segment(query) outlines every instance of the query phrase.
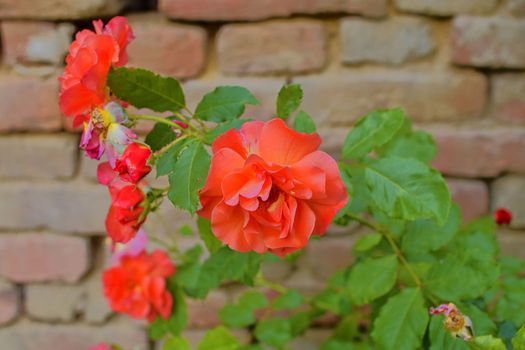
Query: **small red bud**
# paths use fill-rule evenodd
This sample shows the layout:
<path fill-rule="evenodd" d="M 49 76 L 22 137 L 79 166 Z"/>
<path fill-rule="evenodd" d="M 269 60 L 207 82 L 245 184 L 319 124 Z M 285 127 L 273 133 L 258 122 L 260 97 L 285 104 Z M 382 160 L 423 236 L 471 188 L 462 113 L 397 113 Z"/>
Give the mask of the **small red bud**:
<path fill-rule="evenodd" d="M 494 221 L 499 225 L 509 225 L 512 219 L 512 214 L 509 209 L 503 208 L 497 208 L 494 212 Z"/>

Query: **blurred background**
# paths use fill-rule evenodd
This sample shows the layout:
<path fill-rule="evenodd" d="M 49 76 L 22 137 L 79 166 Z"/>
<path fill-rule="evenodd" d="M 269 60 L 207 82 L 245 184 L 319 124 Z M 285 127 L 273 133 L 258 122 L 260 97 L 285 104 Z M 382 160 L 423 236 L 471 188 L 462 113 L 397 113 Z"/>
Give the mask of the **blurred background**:
<path fill-rule="evenodd" d="M 326 150 L 336 155 L 351 124 L 364 113 L 374 108 L 403 107 L 418 125 L 435 136 L 439 150 L 434 165 L 446 175 L 454 198 L 459 202 L 466 220 L 478 217 L 502 205 L 515 213 L 511 226 L 498 232 L 504 252 L 525 257 L 525 0 L 171 0 L 147 1 L 125 0 L 0 0 L 0 27 L 2 46 L 2 64 L 0 70 L 0 350 L 82 350 L 99 341 L 113 341 L 129 348 L 154 349 L 153 343 L 148 345 L 143 325 L 111 314 L 102 293 L 99 280 L 106 258 L 104 220 L 109 203 L 107 189 L 96 184 L 95 165 L 78 151 L 79 134 L 60 113 L 57 102 L 58 82 L 67 48 L 76 30 L 91 27 L 90 20 L 121 14 L 128 16 L 137 38 L 129 45 L 129 66 L 140 66 L 183 80 L 190 106 L 194 106 L 203 94 L 218 85 L 235 84 L 246 86 L 263 102 L 260 109 L 248 108 L 246 115 L 266 120 L 274 116 L 274 101 L 279 88 L 289 81 L 303 84 L 305 95 L 304 109 L 316 119 Z M 266 277 L 309 292 L 318 291 L 330 274 L 351 261 L 350 247 L 361 229 L 357 227 L 349 231 L 335 228 L 322 240 L 313 242 L 293 266 L 274 262 L 264 267 Z M 240 291 L 237 286 L 226 286 L 202 302 L 190 302 L 190 329 L 186 334 L 194 342 L 208 328 L 218 324 L 217 311 Z M 165 204 L 162 220 L 152 215 L 145 226 L 147 233 L 172 234 L 189 219 Z M 311 350 L 329 333 L 330 317 L 290 346 L 295 349 Z M 190 245 L 194 238 L 181 236 L 182 244 Z"/>

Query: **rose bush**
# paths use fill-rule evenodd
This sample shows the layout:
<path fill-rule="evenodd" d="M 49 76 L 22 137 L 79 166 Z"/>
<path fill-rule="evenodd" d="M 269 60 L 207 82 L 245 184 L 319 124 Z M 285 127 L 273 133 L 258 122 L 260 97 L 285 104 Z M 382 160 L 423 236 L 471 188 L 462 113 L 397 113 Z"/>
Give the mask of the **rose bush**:
<path fill-rule="evenodd" d="M 84 126 L 80 147 L 92 158 L 108 157 L 98 168 L 98 181 L 109 188 L 111 203 L 105 224 L 114 256 L 103 276 L 104 292 L 113 311 L 147 320 L 150 339 L 162 341 L 162 350 L 186 350 L 191 348 L 182 332 L 187 322 L 186 298 L 204 299 L 211 290 L 231 281 L 246 285 L 246 291 L 219 313 L 223 325 L 206 332 L 197 349 L 290 349 L 289 342 L 327 315 L 335 322 L 333 334 L 322 344 L 321 350 L 376 349 L 380 350 L 445 349 L 525 349 L 525 261 L 500 255 L 495 235 L 496 224 L 509 224 L 513 215 L 501 207 L 492 217 L 485 217 L 463 225 L 459 207 L 452 202 L 443 176 L 429 165 L 437 150 L 430 134 L 415 130 L 401 109 L 372 111 L 358 120 L 346 136 L 339 161 L 319 149 L 321 141 L 312 118 L 299 108 L 303 95 L 299 84 L 284 85 L 277 96 L 276 115 L 267 122 L 253 121 L 244 115 L 246 105 L 260 104 L 248 90 L 237 86 L 221 86 L 206 94 L 193 112 L 187 105 L 181 85 L 176 79 L 160 76 L 146 70 L 126 68 L 126 47 L 134 34 L 124 18 L 116 17 L 105 26 L 99 21 L 94 22 L 95 31 L 83 30 L 72 44 L 61 80 L 60 103 L 63 113 Z M 266 279 L 260 271 L 261 262 L 281 260 L 292 262 L 313 239 L 321 239 L 331 223 L 344 227 L 356 222 L 368 231 L 352 247 L 353 263 L 337 272 L 321 292 L 309 296 Z M 196 225 L 201 243 L 184 251 L 177 246 L 177 227 L 167 240 L 140 227 L 166 198 L 175 206 L 198 216 Z M 143 119 L 156 124 L 142 143 L 132 128 Z M 157 177 L 167 177 L 167 188 L 151 187 L 145 178 L 153 169 Z M 230 332 L 232 328 L 246 328 L 252 336 L 248 344 L 243 344 Z M 126 110 L 129 105 L 170 116 L 131 114 Z M 165 249 L 148 253 L 146 243 L 148 237 Z M 100 344 L 92 349 L 119 349 L 117 345 Z M 276 296 L 269 299 L 268 290 Z"/>

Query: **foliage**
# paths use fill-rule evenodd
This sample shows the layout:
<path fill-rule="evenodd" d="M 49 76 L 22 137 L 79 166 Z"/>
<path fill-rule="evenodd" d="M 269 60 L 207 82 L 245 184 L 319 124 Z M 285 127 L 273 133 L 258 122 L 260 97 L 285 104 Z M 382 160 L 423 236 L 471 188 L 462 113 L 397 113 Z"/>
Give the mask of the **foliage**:
<path fill-rule="evenodd" d="M 332 336 L 323 343 L 321 350 L 358 349 L 477 349 L 525 349 L 525 295 L 524 262 L 515 258 L 501 257 L 495 236 L 495 224 L 485 217 L 463 226 L 459 207 L 452 202 L 445 180 L 429 163 L 436 153 L 435 143 L 427 132 L 415 130 L 401 109 L 371 111 L 357 121 L 344 140 L 339 168 L 350 198 L 348 204 L 337 214 L 336 223 L 344 227 L 355 221 L 368 230 L 353 246 L 354 263 L 337 272 L 322 291 L 311 297 L 264 279 L 259 271 L 261 262 L 281 259 L 253 252 L 241 253 L 224 246 L 215 236 L 209 220 L 197 218 L 198 235 L 207 251 L 205 258 L 201 245 L 181 252 L 175 242 L 167 247 L 174 255 L 178 272 L 166 282 L 174 300 L 172 315 L 167 319 L 159 318 L 149 325 L 149 336 L 154 339 L 165 338 L 163 350 L 190 349 L 188 341 L 180 335 L 187 322 L 186 298 L 203 299 L 213 289 L 225 283 L 236 282 L 246 285 L 248 289 L 220 311 L 219 316 L 224 325 L 208 331 L 198 345 L 197 350 L 287 349 L 290 341 L 304 333 L 314 321 L 328 314 L 337 315 L 338 323 Z M 245 88 L 233 86 L 219 87 L 204 96 L 193 114 L 187 106 L 181 86 L 176 79 L 160 76 L 142 69 L 114 68 L 109 72 L 108 85 L 114 95 L 136 107 L 175 114 L 171 118 L 146 117 L 157 122 L 145 141 L 154 153 L 152 160 L 158 177 L 167 176 L 169 188 L 151 192 L 161 198 L 165 193 L 173 205 L 194 214 L 199 208 L 199 194 L 210 168 L 210 145 L 216 138 L 232 128 L 239 129 L 247 120 L 241 118 L 247 105 L 259 105 L 257 99 Z M 282 88 L 277 97 L 276 115 L 285 120 L 293 115 L 293 129 L 309 134 L 317 132 L 314 119 L 299 108 L 304 94 L 298 84 L 290 84 Z M 428 307 L 453 301 L 474 323 L 475 337 L 468 342 L 452 337 L 443 326 L 443 315 L 429 317 Z M 252 334 L 251 344 L 242 344 L 227 328 L 247 328 Z M 276 296 L 271 298 L 259 288 L 271 289 Z M 190 227 L 180 231 L 187 235 L 193 234 Z M 182 128 L 174 120 L 188 124 Z"/>

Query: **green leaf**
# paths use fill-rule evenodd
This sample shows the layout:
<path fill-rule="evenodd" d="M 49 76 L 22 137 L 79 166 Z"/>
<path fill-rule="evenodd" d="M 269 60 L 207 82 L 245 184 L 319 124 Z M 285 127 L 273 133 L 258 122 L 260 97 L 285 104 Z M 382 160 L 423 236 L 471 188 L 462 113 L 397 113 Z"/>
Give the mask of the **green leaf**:
<path fill-rule="evenodd" d="M 201 341 L 198 345 L 197 350 L 236 350 L 240 347 L 240 343 L 237 338 L 232 335 L 225 327 L 220 326 L 207 332 Z"/>
<path fill-rule="evenodd" d="M 443 323 L 444 319 L 444 315 L 437 315 L 431 317 L 429 329 L 430 350 L 468 350 L 467 344 L 461 339 L 452 336 L 451 333 L 446 330 Z"/>
<path fill-rule="evenodd" d="M 445 300 L 454 301 L 469 299 L 474 299 L 481 296 L 489 289 L 494 286 L 499 275 L 499 268 L 497 264 L 497 244 L 492 225 L 487 226 L 481 220 L 470 224 L 467 228 L 458 234 L 447 246 L 447 250 L 438 254 L 438 259 L 432 266 L 427 275 L 422 277 L 430 292 L 441 299 Z"/>
<path fill-rule="evenodd" d="M 285 310 L 294 309 L 298 307 L 302 304 L 304 299 L 302 295 L 296 290 L 290 289 L 285 293 L 281 295 L 273 300 L 272 305 L 275 310 Z"/>
<path fill-rule="evenodd" d="M 503 296 L 497 301 L 494 312 L 496 318 L 502 321 L 507 319 L 517 325 L 521 325 L 525 323 L 525 312 L 517 312 L 514 310 L 521 310 L 525 309 L 525 279 L 519 275 L 511 276 L 505 277 L 502 281 Z"/>
<path fill-rule="evenodd" d="M 364 252 L 369 250 L 379 244 L 382 239 L 382 235 L 378 233 L 374 233 L 372 234 L 367 234 L 361 237 L 354 243 L 353 248 L 352 248 L 354 252 Z"/>
<path fill-rule="evenodd" d="M 419 254 L 440 249 L 441 248 L 450 242 L 459 229 L 461 221 L 461 215 L 459 207 L 455 204 L 453 204 L 449 212 L 448 217 L 444 225 L 442 226 L 437 225 L 434 221 L 426 219 L 422 219 L 407 223 L 406 231 L 402 237 L 402 250 L 408 254 Z"/>
<path fill-rule="evenodd" d="M 314 121 L 311 117 L 310 115 L 303 111 L 300 111 L 296 116 L 294 120 L 293 127 L 293 129 L 299 132 L 311 134 L 316 132 L 316 126 Z"/>
<path fill-rule="evenodd" d="M 370 191 L 370 195 L 375 205 L 391 217 L 400 219 L 413 220 L 427 218 L 434 218 L 438 224 L 443 225 L 448 216 L 451 203 L 450 195 L 446 183 L 440 174 L 423 163 L 413 159 L 407 159 L 394 157 L 377 160 L 365 169 L 365 179 Z"/>
<path fill-rule="evenodd" d="M 278 94 L 277 103 L 277 116 L 282 119 L 285 119 L 299 107 L 301 103 L 303 96 L 303 92 L 301 86 L 298 84 L 290 84 L 282 87 Z"/>
<path fill-rule="evenodd" d="M 222 242 L 217 239 L 213 233 L 211 227 L 211 223 L 207 220 L 200 217 L 197 220 L 197 224 L 200 238 L 202 239 L 206 246 L 209 252 L 214 253 L 222 247 Z"/>
<path fill-rule="evenodd" d="M 498 326 L 498 332 L 497 336 L 504 341 L 505 345 L 506 345 L 507 349 L 512 349 L 511 343 L 512 339 L 516 334 L 517 333 L 517 329 L 515 325 L 511 322 L 509 321 L 503 321 L 505 322 L 501 322 Z M 525 350 L 525 348 L 521 349 L 519 350 Z"/>
<path fill-rule="evenodd" d="M 518 331 L 514 337 L 511 342 L 512 344 L 513 350 L 525 350 L 525 326 L 522 326 Z"/>
<path fill-rule="evenodd" d="M 176 135 L 171 127 L 165 124 L 161 123 L 156 123 L 153 128 L 148 134 L 145 139 L 145 143 L 151 148 L 152 152 L 156 152 L 162 148 L 175 140 L 177 136 Z"/>
<path fill-rule="evenodd" d="M 221 122 L 228 121 L 240 117 L 244 112 L 246 104 L 258 105 L 259 101 L 245 88 L 237 86 L 222 86 L 205 95 L 198 105 L 195 111 L 195 117 L 205 121 Z"/>
<path fill-rule="evenodd" d="M 342 159 L 360 158 L 368 154 L 374 149 L 383 145 L 389 141 L 403 125 L 405 118 L 404 112 L 400 109 L 393 109 L 389 110 L 378 110 L 367 114 L 358 121 L 345 139 L 342 150 Z"/>
<path fill-rule="evenodd" d="M 502 340 L 494 337 L 491 335 L 486 335 L 484 336 L 475 337 L 468 342 L 469 348 L 472 350 L 507 350 Z"/>
<path fill-rule="evenodd" d="M 191 139 L 183 138 L 185 139 L 180 139 L 175 143 L 168 146 L 165 145 L 161 147 L 169 147 L 169 149 L 163 153 L 155 160 L 156 170 L 156 174 L 157 178 L 161 176 L 167 175 L 173 172 L 175 168 L 176 163 L 180 155 L 182 150 L 187 146 Z"/>
<path fill-rule="evenodd" d="M 250 119 L 246 119 L 235 119 L 224 122 L 219 124 L 214 128 L 207 132 L 204 138 L 204 142 L 210 144 L 218 137 L 231 129 L 235 129 L 239 130 L 244 123 L 251 121 Z"/>
<path fill-rule="evenodd" d="M 292 332 L 290 323 L 288 320 L 281 318 L 276 318 L 272 319 L 265 319 L 258 323 L 255 329 L 254 334 L 256 338 L 260 341 L 272 346 L 279 348 L 285 345 L 288 341 L 292 339 Z"/>
<path fill-rule="evenodd" d="M 389 292 L 395 284 L 397 273 L 398 263 L 395 255 L 391 255 L 380 258 L 369 258 L 358 263 L 352 267 L 348 281 L 347 287 L 351 300 L 357 305 L 368 303 Z"/>
<path fill-rule="evenodd" d="M 375 320 L 373 330 L 371 336 L 375 343 L 378 350 L 402 349 L 406 350 L 419 349 L 429 320 L 428 312 L 424 304 L 424 300 L 420 290 L 413 288 L 406 288 L 398 294 L 389 298 L 385 305 L 383 305 L 378 316 Z"/>
<path fill-rule="evenodd" d="M 413 158 L 425 163 L 427 163 L 434 158 L 437 152 L 437 147 L 432 137 L 429 133 L 422 131 L 413 131 L 415 132 L 410 132 L 398 137 L 393 138 L 388 144 L 384 145 L 379 153 L 382 157 L 397 156 L 405 158 Z"/>
<path fill-rule="evenodd" d="M 158 340 L 167 333 L 176 336 L 180 334 L 185 327 L 187 322 L 187 309 L 185 301 L 185 297 L 181 289 L 177 284 L 175 278 L 168 278 L 167 283 L 168 289 L 172 295 L 173 299 L 173 305 L 170 317 L 166 321 L 162 317 L 158 317 L 149 325 L 148 332 L 151 339 Z"/>
<path fill-rule="evenodd" d="M 218 287 L 222 282 L 230 280 L 233 281 L 240 281 L 245 284 L 249 285 L 253 285 L 253 280 L 259 269 L 262 256 L 254 252 L 246 253 L 240 253 L 232 250 L 226 246 L 222 246 L 218 251 L 211 253 L 207 260 L 199 267 L 193 267 L 191 272 L 193 280 L 186 279 L 189 283 L 185 286 L 188 293 L 197 298 L 204 298 L 210 290 Z M 176 276 L 181 272 L 179 271 Z"/>
<path fill-rule="evenodd" d="M 162 350 L 192 350 L 191 346 L 186 338 L 182 337 L 178 336 L 180 337 L 171 337 L 166 340 L 163 345 Z"/>
<path fill-rule="evenodd" d="M 191 141 L 181 153 L 175 165 L 174 170 L 169 177 L 170 187 L 168 193 L 168 197 L 174 205 L 182 209 L 187 210 L 191 213 L 195 212 L 199 204 L 198 191 L 204 184 L 209 169 L 210 161 L 210 156 L 204 147 L 198 141 Z"/>
<path fill-rule="evenodd" d="M 176 79 L 169 77 L 162 77 L 147 70 L 136 68 L 118 68 L 111 69 L 108 75 L 107 82 L 110 89 L 118 98 L 127 102 L 138 108 L 147 108 L 157 112 L 176 111 L 185 107 L 185 98 L 180 84 Z"/>
<path fill-rule="evenodd" d="M 296 337 L 302 334 L 309 328 L 311 320 L 311 316 L 309 312 L 299 312 L 289 317 L 289 322 L 291 327 L 291 331 L 292 337 Z"/>
<path fill-rule="evenodd" d="M 463 304 L 457 304 L 462 313 L 470 318 L 473 324 L 475 334 L 483 335 L 496 334 L 497 328 L 495 324 L 487 313 L 481 310 L 476 306 L 472 304 L 467 303 Z"/>
<path fill-rule="evenodd" d="M 267 298 L 260 292 L 251 291 L 243 294 L 240 298 L 237 304 L 227 304 L 219 313 L 220 319 L 226 326 L 239 328 L 248 326 L 256 322 L 254 312 L 258 309 L 266 307 L 268 304 Z"/>

